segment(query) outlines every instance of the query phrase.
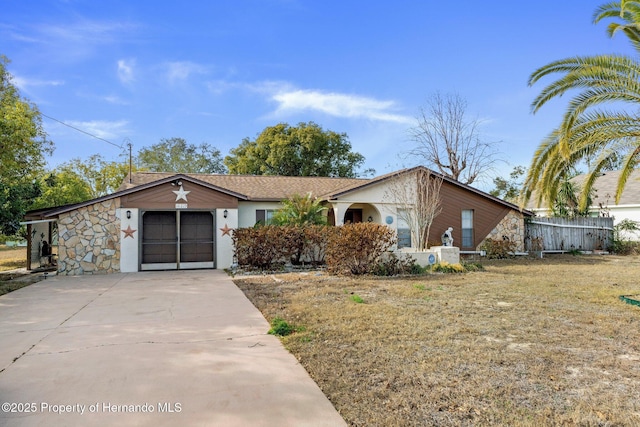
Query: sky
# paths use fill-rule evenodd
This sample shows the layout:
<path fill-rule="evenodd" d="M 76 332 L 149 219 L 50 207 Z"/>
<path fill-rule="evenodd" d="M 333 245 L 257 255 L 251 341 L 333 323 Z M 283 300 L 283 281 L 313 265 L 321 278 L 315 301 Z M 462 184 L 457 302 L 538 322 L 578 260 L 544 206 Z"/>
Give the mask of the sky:
<path fill-rule="evenodd" d="M 632 52 L 623 36 L 606 36 L 606 23 L 592 24 L 592 15 L 603 0 L 541 0 L 526 2 L 499 0 L 436 1 L 432 0 L 361 1 L 307 0 L 233 0 L 185 1 L 0 0 L 0 53 L 11 59 L 8 68 L 21 94 L 39 107 L 46 131 L 56 147 L 47 164 L 52 168 L 71 159 L 100 154 L 107 160 L 119 160 L 126 144 L 131 141 L 134 153 L 165 138 L 181 137 L 191 144 L 209 143 L 226 155 L 246 138 L 255 139 L 264 128 L 281 123 L 315 122 L 324 129 L 347 134 L 353 150 L 366 158 L 362 169 L 373 168 L 378 175 L 422 162 L 405 154 L 413 147 L 409 130 L 416 126 L 420 110 L 434 93 L 455 94 L 466 100 L 468 120 L 479 120 L 482 140 L 495 143 L 500 161 L 496 170 L 477 187 L 491 189 L 491 176 L 506 176 L 515 165 L 528 165 L 538 144 L 559 123 L 567 98 L 552 101 L 534 116 L 529 105 L 550 79 L 528 87 L 528 77 L 534 70 L 556 60 L 579 55 Z"/>

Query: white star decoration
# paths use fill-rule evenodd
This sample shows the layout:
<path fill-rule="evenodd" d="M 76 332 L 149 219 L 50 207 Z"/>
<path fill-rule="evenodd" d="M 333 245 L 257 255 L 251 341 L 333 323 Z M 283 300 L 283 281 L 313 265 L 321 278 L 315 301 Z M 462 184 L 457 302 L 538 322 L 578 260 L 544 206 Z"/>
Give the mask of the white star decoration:
<path fill-rule="evenodd" d="M 186 202 L 187 202 L 187 194 L 191 193 L 189 192 L 191 191 L 186 191 L 184 190 L 182 185 L 180 185 L 180 189 L 172 192 L 176 194 L 176 202 L 182 199 L 183 200 Z"/>

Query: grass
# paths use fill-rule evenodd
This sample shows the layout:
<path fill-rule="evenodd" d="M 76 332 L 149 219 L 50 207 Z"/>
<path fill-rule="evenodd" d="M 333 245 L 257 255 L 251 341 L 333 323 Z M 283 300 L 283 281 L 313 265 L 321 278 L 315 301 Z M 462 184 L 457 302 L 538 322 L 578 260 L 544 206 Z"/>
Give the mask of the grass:
<path fill-rule="evenodd" d="M 14 269 L 23 268 L 26 266 L 26 247 L 8 247 L 0 244 L 0 272 Z"/>
<path fill-rule="evenodd" d="M 404 279 L 358 278 L 281 274 L 278 282 L 262 277 L 236 279 L 236 283 L 269 320 L 278 316 L 306 326 L 305 331 L 282 338 L 284 344 L 294 354 L 351 426 L 493 425 L 510 426 L 567 425 L 640 425 L 640 313 L 640 308 L 618 300 L 620 295 L 640 295 L 640 257 L 565 255 L 534 259 L 484 261 L 485 271 L 462 274 L 436 274 Z M 368 303 L 359 305 L 344 297 L 345 293 L 361 296 Z"/>
<path fill-rule="evenodd" d="M 356 303 L 360 304 L 364 303 L 364 302 L 363 298 L 356 294 L 350 296 L 350 300 Z"/>

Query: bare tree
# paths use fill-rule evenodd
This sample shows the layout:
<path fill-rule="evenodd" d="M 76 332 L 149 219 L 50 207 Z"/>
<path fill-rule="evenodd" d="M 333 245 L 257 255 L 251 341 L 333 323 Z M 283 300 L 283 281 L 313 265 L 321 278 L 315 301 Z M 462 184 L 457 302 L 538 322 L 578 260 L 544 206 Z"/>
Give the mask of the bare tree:
<path fill-rule="evenodd" d="M 431 226 L 434 220 L 442 211 L 440 195 L 440 191 L 443 179 L 426 168 L 418 167 L 411 170 L 401 172 L 393 177 L 385 196 L 389 200 L 396 205 L 398 212 L 396 216 L 408 224 L 411 233 L 412 245 L 421 251 L 426 249 Z"/>
<path fill-rule="evenodd" d="M 418 125 L 410 130 L 411 137 L 415 144 L 408 154 L 423 159 L 425 165 L 436 169 L 442 174 L 464 184 L 471 184 L 484 174 L 491 170 L 493 165 L 497 160 L 496 142 L 487 142 L 481 139 L 479 128 L 481 121 L 477 119 L 469 119 L 466 114 L 467 102 L 457 94 L 450 94 L 444 95 L 436 93 L 428 99 L 426 107 L 421 108 L 420 114 L 417 118 Z"/>

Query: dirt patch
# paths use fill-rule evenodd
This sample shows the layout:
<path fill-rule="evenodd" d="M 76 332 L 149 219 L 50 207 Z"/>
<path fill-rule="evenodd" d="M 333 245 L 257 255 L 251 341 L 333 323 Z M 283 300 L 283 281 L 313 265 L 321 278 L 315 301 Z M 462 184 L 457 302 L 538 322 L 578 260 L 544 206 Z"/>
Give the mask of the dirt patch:
<path fill-rule="evenodd" d="M 284 338 L 283 342 L 309 372 L 348 423 L 354 426 L 495 425 L 523 426 L 552 425 L 640 425 L 640 364 L 640 308 L 620 302 L 619 295 L 640 294 L 640 257 L 591 256 L 566 256 L 484 262 L 485 272 L 386 279 L 333 277 L 322 273 L 292 274 L 234 279 L 237 284 L 269 320 L 277 316 L 305 330 Z M 358 295 L 363 303 L 356 302 L 352 295 Z"/>

